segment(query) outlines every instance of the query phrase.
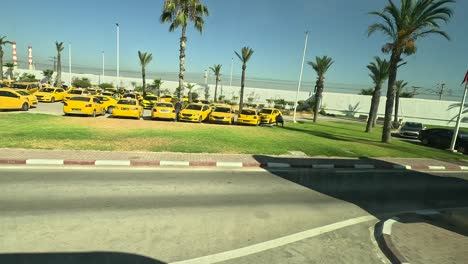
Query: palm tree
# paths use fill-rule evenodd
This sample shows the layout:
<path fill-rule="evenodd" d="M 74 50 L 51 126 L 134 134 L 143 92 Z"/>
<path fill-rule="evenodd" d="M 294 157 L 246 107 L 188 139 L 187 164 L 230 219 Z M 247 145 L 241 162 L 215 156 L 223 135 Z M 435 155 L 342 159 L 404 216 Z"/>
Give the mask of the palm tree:
<path fill-rule="evenodd" d="M 143 53 L 140 51 L 138 51 L 138 55 L 140 62 L 142 74 L 142 91 L 144 96 L 146 93 L 145 88 L 146 90 L 146 67 L 152 60 L 152 54 L 147 52 Z"/>
<path fill-rule="evenodd" d="M 215 85 L 214 102 L 217 102 L 217 92 L 219 81 L 221 81 L 220 76 L 221 78 L 221 71 L 222 65 L 220 64 L 216 64 L 212 67 L 209 68 L 212 70 L 215 75 L 216 80 Z"/>
<path fill-rule="evenodd" d="M 11 44 L 13 42 L 6 40 L 5 41 L 6 36 L 1 37 L 0 35 L 0 80 L 3 80 L 3 57 L 4 53 L 3 50 L 3 46 L 7 44 Z"/>
<path fill-rule="evenodd" d="M 180 95 L 183 94 L 184 84 L 185 62 L 185 51 L 187 39 L 186 34 L 187 26 L 191 21 L 194 25 L 195 29 L 202 33 L 204 25 L 204 17 L 209 15 L 208 8 L 202 4 L 200 0 L 165 0 L 163 10 L 160 19 L 161 23 L 170 23 L 169 30 L 171 33 L 181 26 L 180 51 L 179 86 L 181 90 Z"/>
<path fill-rule="evenodd" d="M 64 48 L 63 46 L 63 42 L 57 42 L 56 40 L 55 45 L 56 43 L 57 57 L 57 70 L 56 83 L 56 87 L 62 87 L 61 72 L 62 74 L 61 56 L 61 52 L 62 52 Z"/>
<path fill-rule="evenodd" d="M 322 57 L 316 57 L 315 63 L 314 61 L 309 61 L 308 63 L 315 71 L 317 75 L 316 88 L 315 98 L 314 113 L 314 122 L 317 122 L 318 114 L 321 102 L 324 85 L 325 74 L 334 62 L 331 57 L 324 56 Z"/>
<path fill-rule="evenodd" d="M 190 104 L 192 101 L 192 90 L 195 86 L 194 84 L 188 83 L 190 84 L 186 84 L 188 85 L 186 86 L 189 92 L 188 93 L 188 98 Z"/>
<path fill-rule="evenodd" d="M 47 79 L 47 82 L 49 85 L 52 78 L 54 71 L 50 69 L 45 69 L 47 70 L 43 70 L 43 72 L 42 72 L 44 77 Z"/>
<path fill-rule="evenodd" d="M 375 15 L 384 20 L 379 23 L 375 23 L 369 26 L 368 31 L 369 36 L 377 31 L 381 32 L 389 38 L 390 42 L 384 45 L 382 49 L 383 53 L 391 53 L 385 114 L 384 127 L 382 135 L 382 142 L 391 142 L 391 122 L 395 92 L 395 84 L 397 77 L 397 69 L 402 55 L 410 55 L 416 53 L 416 40 L 430 35 L 437 34 L 449 39 L 448 34 L 440 29 L 440 22 L 448 22 L 453 14 L 453 10 L 445 5 L 455 2 L 454 0 L 400 0 L 400 6 L 396 6 L 393 0 L 389 0 L 387 5 L 381 12 L 371 12 L 370 15 Z"/>
<path fill-rule="evenodd" d="M 155 79 L 153 82 L 154 87 L 155 85 L 156 92 L 158 97 L 160 97 L 161 91 L 161 87 L 163 83 L 164 82 L 160 79 Z"/>
<path fill-rule="evenodd" d="M 402 80 L 400 80 L 395 83 L 395 94 L 396 92 L 395 100 L 395 104 L 394 123 L 398 123 L 399 118 L 398 114 L 399 108 L 399 104 L 400 98 L 403 92 L 403 90 L 407 85 L 408 83 Z"/>
<path fill-rule="evenodd" d="M 379 106 L 382 86 L 385 80 L 387 80 L 389 75 L 389 62 L 378 57 L 375 57 L 375 62 L 371 62 L 367 67 L 371 73 L 369 75 L 373 81 L 375 86 L 372 96 L 370 109 L 367 123 L 366 128 L 366 132 L 370 133 L 375 125 Z"/>
<path fill-rule="evenodd" d="M 7 63 L 3 66 L 7 67 L 8 71 L 7 69 L 7 74 L 9 74 L 10 81 L 11 80 L 13 80 L 13 75 L 14 65 L 15 67 L 14 63 L 13 63 L 9 62 L 11 63 Z"/>
<path fill-rule="evenodd" d="M 242 111 L 243 107 L 244 92 L 245 80 L 245 72 L 247 67 L 247 63 L 250 59 L 254 52 L 254 50 L 249 47 L 243 47 L 241 51 L 241 55 L 235 51 L 235 53 L 242 63 L 242 70 L 241 83 L 240 98 L 239 107 L 239 111 Z"/>

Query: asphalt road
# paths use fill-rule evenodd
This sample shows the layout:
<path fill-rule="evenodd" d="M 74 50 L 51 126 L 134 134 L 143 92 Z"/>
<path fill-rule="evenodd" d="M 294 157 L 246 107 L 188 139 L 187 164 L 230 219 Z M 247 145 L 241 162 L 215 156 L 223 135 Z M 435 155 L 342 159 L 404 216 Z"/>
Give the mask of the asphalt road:
<path fill-rule="evenodd" d="M 239 170 L 235 171 L 209 170 L 93 169 L 71 169 L 3 167 L 0 172 L 0 263 L 77 263 L 168 263 L 209 256 L 203 260 L 184 263 L 212 263 L 220 259 L 228 263 L 382 263 L 384 258 L 372 238 L 373 226 L 385 213 L 405 210 L 438 207 L 468 206 L 468 176 L 461 174 L 426 174 L 414 172 L 289 170 L 285 171 Z M 337 223 L 347 223 L 341 228 L 334 228 L 323 234 L 325 226 Z M 296 234 L 304 231 L 308 232 L 306 238 Z"/>

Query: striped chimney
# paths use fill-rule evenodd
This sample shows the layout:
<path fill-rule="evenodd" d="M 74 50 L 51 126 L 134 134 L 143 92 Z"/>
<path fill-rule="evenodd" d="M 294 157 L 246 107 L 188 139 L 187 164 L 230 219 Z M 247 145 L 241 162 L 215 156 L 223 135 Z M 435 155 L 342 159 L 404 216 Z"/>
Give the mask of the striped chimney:
<path fill-rule="evenodd" d="M 17 67 L 17 51 L 16 42 L 12 42 L 12 57 L 15 70 Z"/>
<path fill-rule="evenodd" d="M 29 70 L 33 70 L 33 65 L 32 50 L 32 46 L 28 46 L 28 64 L 29 62 L 28 66 L 29 64 L 28 68 Z"/>

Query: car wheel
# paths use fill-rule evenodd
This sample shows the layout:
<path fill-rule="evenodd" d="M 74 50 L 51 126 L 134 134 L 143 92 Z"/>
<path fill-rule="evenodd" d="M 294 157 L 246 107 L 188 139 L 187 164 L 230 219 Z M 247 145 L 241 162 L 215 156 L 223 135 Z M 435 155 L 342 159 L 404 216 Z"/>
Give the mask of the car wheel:
<path fill-rule="evenodd" d="M 92 116 L 93 117 L 95 118 L 96 116 L 96 110 L 94 110 Z"/>
<path fill-rule="evenodd" d="M 202 117 L 200 117 L 198 121 L 200 123 L 202 123 L 203 119 L 202 121 Z"/>
<path fill-rule="evenodd" d="M 113 110 L 113 107 L 111 106 L 109 106 L 107 110 L 107 113 L 112 114 Z"/>
<path fill-rule="evenodd" d="M 21 108 L 22 111 L 28 111 L 29 109 L 29 105 L 27 103 L 23 103 L 22 107 Z"/>
<path fill-rule="evenodd" d="M 466 149 L 465 146 L 461 145 L 457 147 L 456 148 L 457 152 L 460 153 L 465 154 L 466 153 Z"/>
<path fill-rule="evenodd" d="M 53 96 L 51 99 L 51 103 L 55 103 L 55 98 Z"/>

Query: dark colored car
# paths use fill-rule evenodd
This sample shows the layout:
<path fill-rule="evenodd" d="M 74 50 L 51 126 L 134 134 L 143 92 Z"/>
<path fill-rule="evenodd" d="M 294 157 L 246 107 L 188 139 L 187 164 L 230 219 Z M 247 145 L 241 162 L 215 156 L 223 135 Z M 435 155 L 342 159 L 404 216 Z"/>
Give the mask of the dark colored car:
<path fill-rule="evenodd" d="M 423 145 L 432 146 L 438 148 L 445 149 L 449 149 L 453 134 L 453 129 L 435 128 L 433 129 L 421 130 L 419 134 L 419 139 Z M 460 153 L 468 154 L 468 132 L 460 131 L 459 132 L 455 146 L 455 149 Z"/>
<path fill-rule="evenodd" d="M 400 127 L 399 132 L 399 136 L 403 137 L 418 138 L 420 133 L 424 128 L 423 124 L 422 123 L 414 122 L 406 122 Z"/>

